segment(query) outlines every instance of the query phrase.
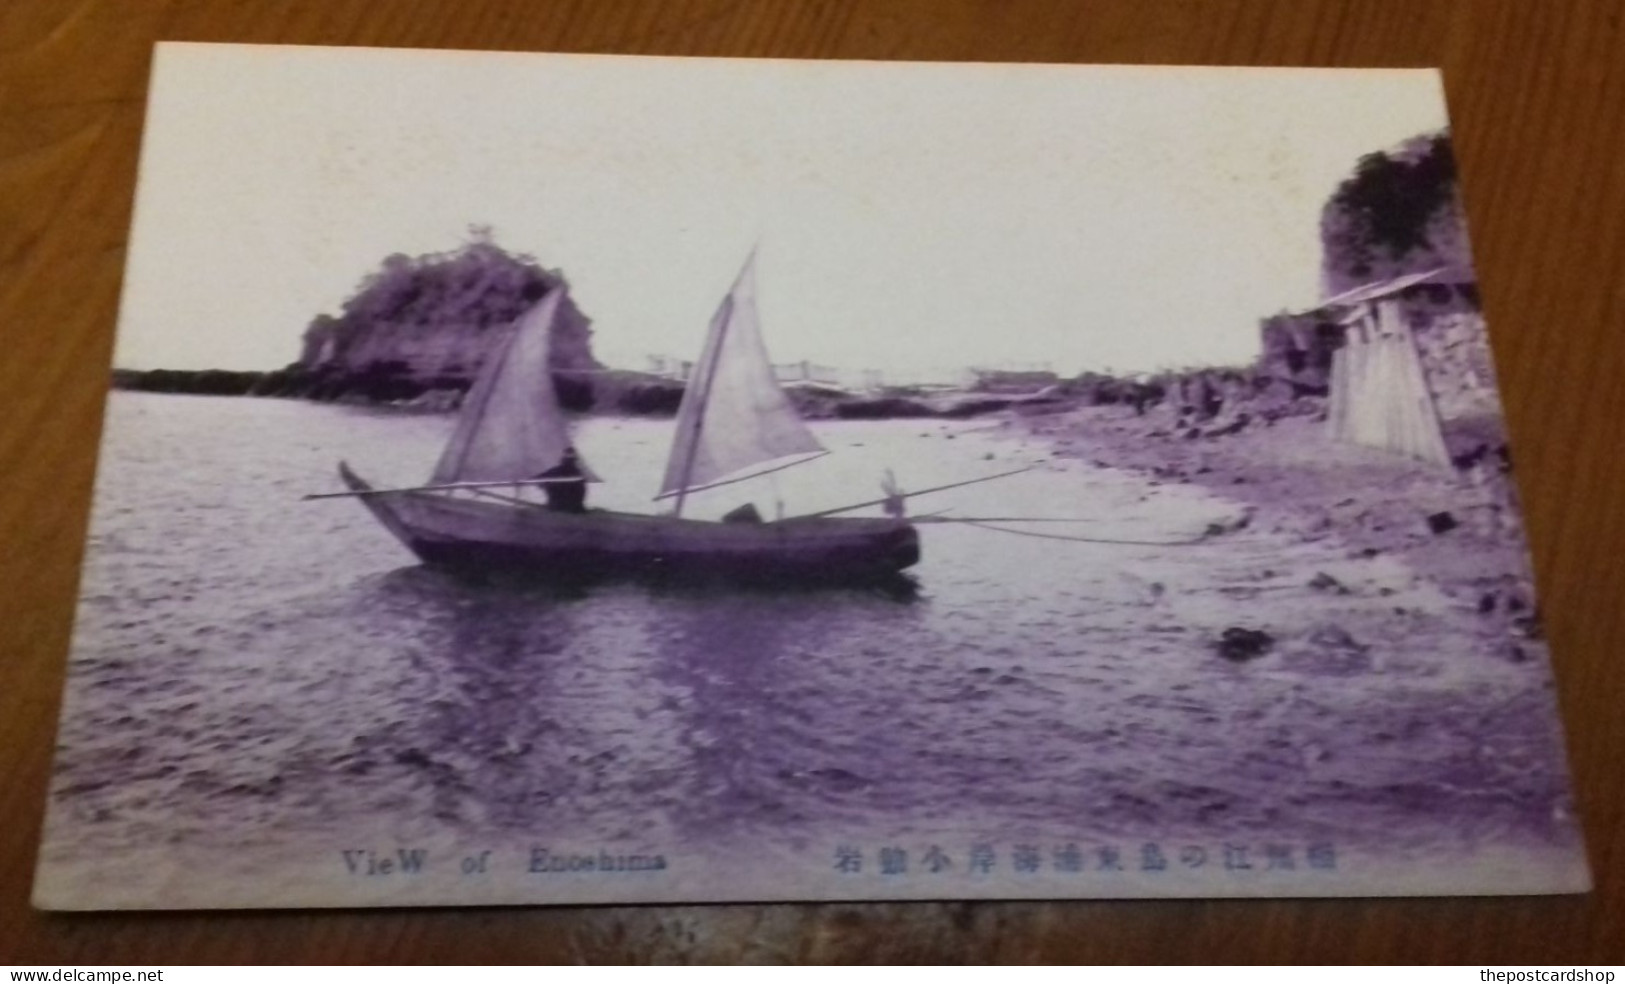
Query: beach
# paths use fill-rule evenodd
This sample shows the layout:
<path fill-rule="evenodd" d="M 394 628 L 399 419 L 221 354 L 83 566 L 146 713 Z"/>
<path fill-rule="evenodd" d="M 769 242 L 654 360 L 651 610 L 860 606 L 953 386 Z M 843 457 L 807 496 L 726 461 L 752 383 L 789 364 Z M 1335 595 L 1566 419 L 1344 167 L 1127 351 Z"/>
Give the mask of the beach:
<path fill-rule="evenodd" d="M 1056 455 L 1144 475 L 1152 485 L 1182 485 L 1205 489 L 1250 511 L 1254 528 L 1298 540 L 1332 545 L 1351 558 L 1390 557 L 1452 598 L 1480 611 L 1486 657 L 1518 662 L 1530 658 L 1540 630 L 1525 536 L 1512 476 L 1492 454 L 1482 454 L 1466 469 L 1431 466 L 1392 453 L 1331 440 L 1319 415 L 1307 413 L 1270 420 L 1257 418 L 1230 434 L 1239 412 L 1199 429 L 1184 425 L 1171 408 L 1157 407 L 1140 414 L 1128 405 L 1107 405 L 1007 417 L 1007 427 L 1048 444 Z M 1454 444 L 1494 449 L 1482 423 L 1453 433 Z M 1352 586 L 1321 581 L 1323 590 L 1346 591 Z"/>

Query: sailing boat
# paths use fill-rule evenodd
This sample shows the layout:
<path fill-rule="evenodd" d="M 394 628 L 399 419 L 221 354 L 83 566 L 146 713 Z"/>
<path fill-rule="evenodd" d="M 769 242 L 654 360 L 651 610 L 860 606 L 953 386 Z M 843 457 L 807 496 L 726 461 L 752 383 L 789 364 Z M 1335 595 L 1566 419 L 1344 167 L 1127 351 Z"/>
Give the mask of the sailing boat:
<path fill-rule="evenodd" d="M 812 516 L 771 521 L 708 521 L 681 517 L 688 495 L 798 465 L 827 453 L 778 387 L 760 332 L 756 310 L 754 252 L 717 310 L 679 408 L 674 437 L 657 500 L 676 499 L 672 516 L 593 510 L 581 513 L 558 512 L 498 489 L 546 483 L 537 475 L 560 462 L 571 440 L 552 385 L 548 359 L 551 329 L 566 288 L 555 287 L 517 321 L 513 332 L 485 364 L 466 397 L 454 431 L 427 485 L 404 489 L 375 489 L 341 462 L 340 478 L 382 525 L 426 563 L 476 569 L 499 567 L 570 579 L 632 575 L 717 575 L 737 578 L 842 581 L 889 576 L 918 562 L 918 531 L 899 514 L 880 518 Z M 587 481 L 599 479 L 583 464 Z"/>

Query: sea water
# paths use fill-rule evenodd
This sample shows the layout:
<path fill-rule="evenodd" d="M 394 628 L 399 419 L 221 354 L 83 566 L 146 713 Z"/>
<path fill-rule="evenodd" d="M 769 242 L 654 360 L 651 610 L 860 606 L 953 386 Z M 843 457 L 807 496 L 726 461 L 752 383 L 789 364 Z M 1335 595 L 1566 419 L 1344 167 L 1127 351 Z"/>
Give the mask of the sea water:
<path fill-rule="evenodd" d="M 302 501 L 303 494 L 336 490 L 341 458 L 378 486 L 420 484 L 450 433 L 451 418 L 292 401 L 112 394 L 53 782 L 46 855 L 68 866 L 151 850 L 307 843 L 327 851 L 358 829 L 400 829 L 451 839 L 528 838 L 549 844 L 652 845 L 662 851 L 773 843 L 873 845 L 919 832 L 996 844 L 1231 839 L 1421 852 L 1573 838 L 1545 657 L 1519 666 L 1497 658 L 1477 615 L 1387 557 L 1356 557 L 1332 538 L 1302 543 L 1250 527 L 1174 546 L 1238 522 L 1240 507 L 1200 490 L 1059 458 L 1008 423 L 904 421 L 814 423 L 832 455 L 775 476 L 694 496 L 692 514 L 713 517 L 750 500 L 769 518 L 878 498 L 886 469 L 911 490 L 1027 467 L 1020 475 L 908 500 L 915 515 L 1068 519 L 1070 523 L 926 523 L 914 592 L 717 590 L 613 584 L 569 590 L 518 580 L 473 581 L 423 567 L 353 499 Z M 578 423 L 575 442 L 604 483 L 591 487 L 590 505 L 649 511 L 673 431 L 670 420 L 593 418 Z M 1221 657 L 1215 642 L 1230 627 L 1265 630 L 1275 642 L 1266 656 L 1240 664 Z M 1346 595 L 1307 586 L 1324 571 L 1351 590 Z"/>

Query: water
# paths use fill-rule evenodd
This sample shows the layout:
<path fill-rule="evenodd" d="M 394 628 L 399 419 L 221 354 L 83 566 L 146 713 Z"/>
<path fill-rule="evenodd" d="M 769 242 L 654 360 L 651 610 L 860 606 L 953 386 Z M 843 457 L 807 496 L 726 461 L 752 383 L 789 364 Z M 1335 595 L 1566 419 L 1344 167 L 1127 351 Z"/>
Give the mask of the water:
<path fill-rule="evenodd" d="M 413 484 L 430 470 L 451 420 L 292 402 L 115 393 L 112 398 L 60 740 L 46 857 L 66 869 L 144 852 L 230 850 L 245 844 L 327 847 L 366 829 L 396 839 L 621 845 L 672 852 L 931 838 L 963 842 L 1263 838 L 1379 852 L 1462 852 L 1484 845 L 1561 843 L 1573 838 L 1544 655 L 1525 666 L 1494 659 L 1478 619 L 1393 561 L 1242 531 L 1199 547 L 1102 546 L 947 525 L 925 526 L 916 598 L 873 591 L 707 592 L 613 585 L 572 592 L 521 583 L 470 583 L 421 567 L 352 500 L 300 502 L 300 494 L 336 489 L 339 458 L 379 485 Z M 1032 532 L 1175 541 L 1236 517 L 1237 507 L 1201 492 L 1059 459 L 997 426 L 907 421 L 816 424 L 832 455 L 778 477 L 697 496 L 696 515 L 718 515 L 750 497 L 771 517 L 781 494 L 789 514 L 875 497 L 885 467 L 914 489 L 1032 464 L 1024 475 L 911 501 L 916 513 L 950 508 L 949 516 L 1069 516 L 1085 520 Z M 664 462 L 670 422 L 596 419 L 582 423 L 576 441 L 605 484 L 592 489 L 592 505 L 645 510 Z M 1239 666 L 1216 657 L 1212 642 L 1229 626 L 1265 627 L 1278 641 L 1271 656 Z M 1345 597 L 1305 587 L 1322 570 L 1355 589 Z"/>

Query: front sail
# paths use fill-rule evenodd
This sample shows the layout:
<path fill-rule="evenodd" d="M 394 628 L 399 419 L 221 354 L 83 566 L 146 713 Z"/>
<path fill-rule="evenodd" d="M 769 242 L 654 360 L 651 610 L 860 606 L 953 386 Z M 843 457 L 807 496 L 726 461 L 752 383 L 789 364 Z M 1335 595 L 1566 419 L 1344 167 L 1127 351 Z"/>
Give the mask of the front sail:
<path fill-rule="evenodd" d="M 664 498 L 774 469 L 761 466 L 790 463 L 783 459 L 814 456 L 826 451 L 802 421 L 777 383 L 759 328 L 755 295 L 754 253 L 712 319 L 704 347 L 689 378 L 678 413 L 676 434 L 658 498 Z"/>
<path fill-rule="evenodd" d="M 524 481 L 559 463 L 570 439 L 554 390 L 549 362 L 551 330 L 566 290 L 558 286 L 520 317 L 509 337 L 489 356 L 464 400 L 456 428 L 432 475 L 431 484 L 485 481 Z"/>

